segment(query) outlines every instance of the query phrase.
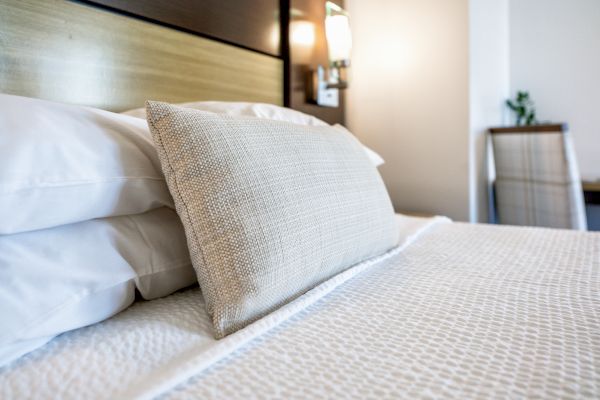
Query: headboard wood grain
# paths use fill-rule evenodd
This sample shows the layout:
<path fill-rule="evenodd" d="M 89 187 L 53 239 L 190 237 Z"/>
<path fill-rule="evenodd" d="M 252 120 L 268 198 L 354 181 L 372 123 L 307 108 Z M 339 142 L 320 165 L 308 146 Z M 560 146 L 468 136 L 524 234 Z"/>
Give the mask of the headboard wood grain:
<path fill-rule="evenodd" d="M 108 0 L 81 0 L 90 3 L 99 4 L 139 18 L 146 19 L 190 32 L 275 56 L 281 56 L 280 39 L 280 0 Z"/>
<path fill-rule="evenodd" d="M 3 0 L 0 4 L 0 92 L 84 105 L 117 111 L 143 106 L 146 98 L 174 102 L 203 100 L 250 101 L 283 104 L 283 60 L 93 7 L 64 0 Z"/>

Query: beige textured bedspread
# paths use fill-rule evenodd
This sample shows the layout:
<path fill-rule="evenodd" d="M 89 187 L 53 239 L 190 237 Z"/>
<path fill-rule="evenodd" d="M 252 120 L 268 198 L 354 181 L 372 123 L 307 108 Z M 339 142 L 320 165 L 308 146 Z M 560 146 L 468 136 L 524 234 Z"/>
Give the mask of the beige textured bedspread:
<path fill-rule="evenodd" d="M 200 292 L 191 290 L 154 302 L 141 304 L 107 322 L 66 335 L 8 369 L 0 370 L 0 398 L 32 397 L 99 398 L 160 395 L 167 399 L 200 398 L 238 399 L 295 398 L 600 398 L 600 234 L 543 229 L 440 223 L 432 227 L 400 253 L 368 268 L 260 334 L 214 358 L 214 362 L 201 367 L 200 349 L 212 342 L 198 330 L 210 331 L 210 323 L 205 322 Z M 74 351 L 80 351 L 81 357 L 64 364 Z M 116 347 L 122 350 L 112 355 L 103 346 Z M 169 359 L 156 355 L 171 348 Z M 112 378 L 110 367 L 119 370 L 119 378 Z M 172 388 L 175 376 L 181 376 L 180 384 Z M 101 358 L 94 350 L 106 352 Z M 186 379 L 196 367 L 193 378 Z M 107 342 L 96 343 L 103 336 Z"/>

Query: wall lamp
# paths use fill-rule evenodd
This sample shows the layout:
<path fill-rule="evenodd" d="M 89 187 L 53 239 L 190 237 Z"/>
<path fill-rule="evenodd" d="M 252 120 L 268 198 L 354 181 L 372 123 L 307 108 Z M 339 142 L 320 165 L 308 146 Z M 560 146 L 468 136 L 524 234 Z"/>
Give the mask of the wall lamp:
<path fill-rule="evenodd" d="M 339 104 L 339 90 L 348 88 L 347 69 L 350 65 L 350 56 L 352 45 L 352 41 L 348 13 L 335 3 L 327 1 L 325 5 L 326 9 L 325 28 L 325 32 L 327 41 L 329 64 L 328 68 L 319 65 L 316 70 L 310 71 L 308 92 L 309 96 L 309 100 L 321 106 L 332 107 L 337 107 Z"/>

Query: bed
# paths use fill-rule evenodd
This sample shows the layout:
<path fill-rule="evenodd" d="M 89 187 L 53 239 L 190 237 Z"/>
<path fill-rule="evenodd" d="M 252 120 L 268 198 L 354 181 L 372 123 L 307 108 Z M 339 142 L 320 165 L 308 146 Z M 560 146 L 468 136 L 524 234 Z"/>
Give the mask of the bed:
<path fill-rule="evenodd" d="M 484 397 L 595 398 L 599 390 L 600 321 L 599 316 L 599 236 L 585 233 L 535 228 L 498 227 L 452 223 L 445 219 L 421 219 L 399 216 L 398 220 L 403 226 L 404 245 L 396 254 L 356 269 L 319 287 L 301 299 L 227 338 L 215 342 L 199 289 L 193 288 L 158 300 L 138 303 L 108 321 L 62 335 L 41 349 L 26 356 L 0 374 L 2 398 L 341 398 L 471 398 Z"/>
<path fill-rule="evenodd" d="M 256 321 L 222 339 L 216 341 L 202 291 L 196 286 L 150 301 L 140 301 L 106 321 L 61 334 L 42 347 L 0 368 L 0 398 L 60 398 L 64 399 L 105 398 L 581 398 L 597 398 L 600 394 L 600 234 L 561 230 L 455 223 L 443 217 L 419 218 L 397 214 L 394 219 L 399 231 L 399 243 L 393 250 L 352 266 Z M 202 44 L 224 49 L 224 68 L 243 56 L 265 68 L 258 82 L 239 78 L 237 68 L 226 80 L 237 79 L 249 88 L 212 94 L 203 79 L 162 87 L 138 86 L 113 101 L 110 95 L 54 91 L 60 76 L 50 80 L 37 73 L 38 84 L 13 82 L 2 91 L 118 110 L 139 106 L 144 99 L 154 97 L 176 102 L 199 99 L 197 93 L 206 93 L 207 99 L 281 102 L 279 81 L 280 61 L 201 40 Z M 71 11 L 113 24 L 112 32 L 136 28 L 159 36 L 169 30 L 68 2 Z M 33 1 L 9 10 L 24 19 L 33 12 L 60 13 L 59 9 Z M 115 62 L 111 80 L 131 80 L 130 69 L 119 72 L 120 64 Z M 205 55 L 198 53 L 192 63 L 206 64 Z M 101 73 L 85 81 L 106 83 Z M 4 76 L 15 71 L 3 63 Z M 178 41 L 201 39 L 181 36 Z"/>

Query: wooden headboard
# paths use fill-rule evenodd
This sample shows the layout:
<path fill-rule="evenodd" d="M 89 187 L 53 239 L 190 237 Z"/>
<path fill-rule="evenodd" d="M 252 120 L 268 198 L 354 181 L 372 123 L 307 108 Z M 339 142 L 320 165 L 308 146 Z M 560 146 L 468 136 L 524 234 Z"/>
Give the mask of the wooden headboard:
<path fill-rule="evenodd" d="M 248 101 L 283 104 L 283 63 L 281 59 L 208 39 L 86 5 L 63 0 L 1 0 L 0 5 L 0 92 L 90 106 L 117 111 L 143 106 L 145 100 L 150 99 L 177 102 L 204 100 Z"/>

